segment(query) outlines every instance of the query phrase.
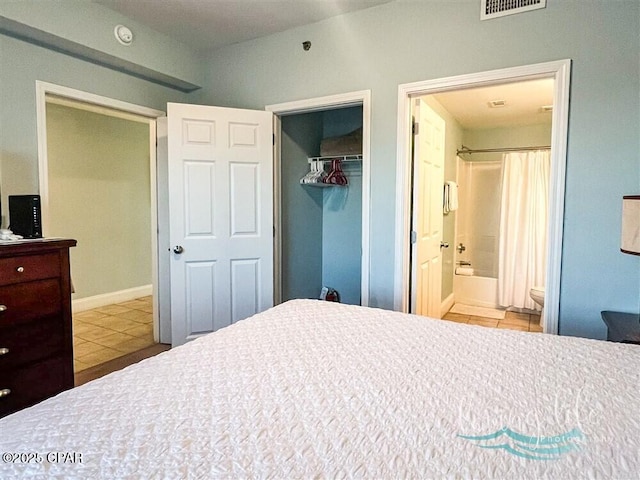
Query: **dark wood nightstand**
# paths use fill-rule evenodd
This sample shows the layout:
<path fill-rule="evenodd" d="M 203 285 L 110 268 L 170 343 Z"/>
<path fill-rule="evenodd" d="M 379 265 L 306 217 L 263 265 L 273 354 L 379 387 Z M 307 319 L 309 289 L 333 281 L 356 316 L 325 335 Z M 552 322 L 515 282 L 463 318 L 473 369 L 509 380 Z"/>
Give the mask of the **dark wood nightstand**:
<path fill-rule="evenodd" d="M 607 340 L 615 342 L 640 344 L 640 315 L 636 314 L 610 311 L 602 311 L 601 314 L 604 321 L 608 328 Z"/>

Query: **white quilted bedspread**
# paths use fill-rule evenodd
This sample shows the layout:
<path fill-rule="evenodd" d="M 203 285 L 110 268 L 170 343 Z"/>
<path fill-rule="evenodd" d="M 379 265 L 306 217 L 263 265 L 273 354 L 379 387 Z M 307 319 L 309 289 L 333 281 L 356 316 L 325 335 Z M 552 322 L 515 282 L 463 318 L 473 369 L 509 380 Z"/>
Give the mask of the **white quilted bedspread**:
<path fill-rule="evenodd" d="M 104 479 L 273 478 L 493 478 L 497 479 L 640 478 L 640 346 L 484 328 L 373 309 L 297 299 L 195 341 L 70 391 L 0 420 L 0 452 L 41 454 L 42 463 L 0 463 L 0 477 Z M 46 460 L 50 452 L 76 453 L 75 463 Z"/>

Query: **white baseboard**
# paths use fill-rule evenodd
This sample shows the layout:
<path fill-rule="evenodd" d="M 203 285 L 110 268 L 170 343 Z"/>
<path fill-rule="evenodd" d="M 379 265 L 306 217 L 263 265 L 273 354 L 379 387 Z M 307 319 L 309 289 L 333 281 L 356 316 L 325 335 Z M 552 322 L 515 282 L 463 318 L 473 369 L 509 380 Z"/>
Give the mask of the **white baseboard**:
<path fill-rule="evenodd" d="M 454 294 L 452 292 L 441 304 L 441 309 L 440 318 L 441 318 L 453 307 L 455 300 Z"/>
<path fill-rule="evenodd" d="M 152 285 L 143 285 L 145 286 L 136 287 L 124 290 L 77 299 L 72 300 L 72 310 L 74 313 L 84 311 L 103 306 L 113 304 L 125 302 L 146 296 L 152 295 Z"/>

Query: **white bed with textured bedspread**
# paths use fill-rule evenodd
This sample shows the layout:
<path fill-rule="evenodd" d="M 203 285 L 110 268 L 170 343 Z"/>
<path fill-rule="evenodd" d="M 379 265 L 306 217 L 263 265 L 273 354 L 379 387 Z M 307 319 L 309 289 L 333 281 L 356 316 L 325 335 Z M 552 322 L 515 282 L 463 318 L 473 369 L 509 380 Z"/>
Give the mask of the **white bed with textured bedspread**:
<path fill-rule="evenodd" d="M 0 477 L 111 478 L 482 478 L 513 479 L 536 478 L 595 478 L 636 479 L 640 477 L 640 350 L 639 346 L 477 327 L 380 310 L 297 299 L 185 345 L 65 393 L 0 420 L 0 450 L 3 454 Z M 23 464 L 16 453 L 32 454 L 31 460 Z"/>

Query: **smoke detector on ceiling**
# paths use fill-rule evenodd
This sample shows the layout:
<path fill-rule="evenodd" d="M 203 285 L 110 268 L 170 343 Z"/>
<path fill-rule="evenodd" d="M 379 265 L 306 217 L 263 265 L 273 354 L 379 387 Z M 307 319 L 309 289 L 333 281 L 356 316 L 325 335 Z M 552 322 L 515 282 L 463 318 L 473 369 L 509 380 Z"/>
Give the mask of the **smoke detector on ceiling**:
<path fill-rule="evenodd" d="M 117 25 L 114 29 L 114 34 L 118 42 L 126 46 L 131 46 L 133 39 L 133 34 L 131 30 L 127 27 L 123 25 Z"/>
<path fill-rule="evenodd" d="M 490 108 L 501 108 L 506 106 L 506 101 L 504 100 L 492 100 L 488 102 L 489 109 Z"/>
<path fill-rule="evenodd" d="M 541 9 L 546 7 L 546 0 L 481 0 L 481 20 L 486 20 L 537 9 Z"/>

